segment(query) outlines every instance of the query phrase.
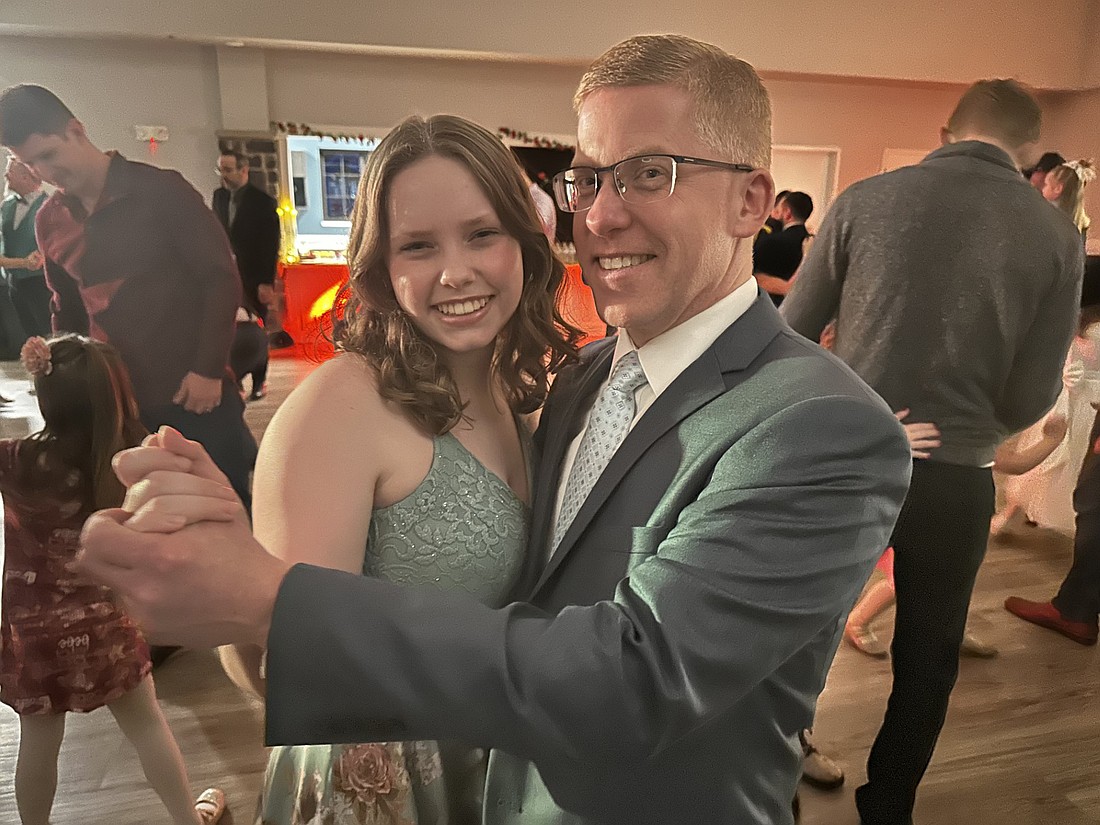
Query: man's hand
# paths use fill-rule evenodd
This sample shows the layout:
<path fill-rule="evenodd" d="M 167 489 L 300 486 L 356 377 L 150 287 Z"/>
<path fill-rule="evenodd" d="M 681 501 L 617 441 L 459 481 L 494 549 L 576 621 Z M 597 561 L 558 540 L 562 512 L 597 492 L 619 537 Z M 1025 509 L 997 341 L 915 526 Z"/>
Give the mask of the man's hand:
<path fill-rule="evenodd" d="M 941 446 L 940 433 L 936 425 L 929 423 L 904 423 L 905 419 L 909 414 L 909 408 L 895 412 L 895 417 L 902 423 L 910 443 L 911 453 L 914 458 L 923 459 L 930 459 L 930 450 Z"/>
<path fill-rule="evenodd" d="M 23 268 L 30 270 L 37 270 L 42 268 L 44 264 L 44 258 L 40 251 L 34 249 L 24 260 Z"/>
<path fill-rule="evenodd" d="M 88 519 L 82 532 L 82 548 L 75 566 L 84 574 L 113 589 L 153 644 L 174 644 L 189 647 L 212 647 L 224 644 L 253 644 L 265 647 L 275 599 L 289 565 L 269 554 L 252 538 L 247 520 L 243 514 L 229 523 L 203 522 L 171 534 L 138 532 L 123 525 L 131 515 L 122 509 L 100 511 Z"/>
<path fill-rule="evenodd" d="M 193 372 L 187 372 L 177 392 L 173 398 L 173 403 L 183 406 L 189 412 L 200 414 L 209 413 L 219 405 L 222 393 L 222 378 L 208 378 Z"/>
<path fill-rule="evenodd" d="M 97 512 L 86 522 L 77 567 L 114 590 L 154 643 L 169 643 L 195 647 L 210 647 L 223 644 L 265 644 L 274 601 L 289 565 L 271 555 L 252 538 L 247 516 L 224 476 L 201 447 L 166 426 L 137 447 L 118 454 L 114 463 L 117 476 L 129 488 L 124 508 Z"/>
<path fill-rule="evenodd" d="M 263 283 L 258 285 L 257 290 L 257 296 L 259 301 L 265 305 L 271 307 L 276 303 L 277 298 L 274 286 L 270 284 Z"/>

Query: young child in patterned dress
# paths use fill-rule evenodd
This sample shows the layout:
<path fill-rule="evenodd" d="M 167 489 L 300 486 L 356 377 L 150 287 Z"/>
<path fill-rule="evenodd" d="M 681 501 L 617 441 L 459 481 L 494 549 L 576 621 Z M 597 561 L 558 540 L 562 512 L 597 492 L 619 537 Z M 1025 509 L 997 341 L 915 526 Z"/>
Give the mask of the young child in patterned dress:
<path fill-rule="evenodd" d="M 0 440 L 0 487 L 4 508 L 3 598 L 0 607 L 0 699 L 19 714 L 20 740 L 15 775 L 16 803 L 23 825 L 47 825 L 56 790 L 58 758 L 68 712 L 87 712 L 106 705 L 137 752 L 146 777 L 167 808 L 175 825 L 211 825 L 224 811 L 224 794 L 211 788 L 193 802 L 181 754 L 156 699 L 147 644 L 129 617 L 115 602 L 110 592 L 71 571 L 84 521 L 94 510 L 121 505 L 125 491 L 112 472 L 111 461 L 116 451 L 139 444 L 144 434 L 126 372 L 114 348 L 82 336 L 67 335 L 50 339 L 32 338 L 23 346 L 22 359 L 33 379 L 45 427 L 27 438 Z"/>

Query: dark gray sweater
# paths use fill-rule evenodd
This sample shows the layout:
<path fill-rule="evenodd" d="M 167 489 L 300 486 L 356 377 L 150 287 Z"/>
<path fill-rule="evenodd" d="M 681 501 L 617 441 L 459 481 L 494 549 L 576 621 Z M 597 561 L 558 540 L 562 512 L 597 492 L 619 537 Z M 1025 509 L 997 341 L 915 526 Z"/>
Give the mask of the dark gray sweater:
<path fill-rule="evenodd" d="M 969 141 L 943 146 L 916 165 L 858 182 L 837 197 L 781 311 L 794 330 L 816 341 L 829 320 L 837 318 L 836 353 L 895 409 L 910 408 L 910 422 L 935 422 L 942 432 L 942 447 L 933 451 L 932 460 L 975 466 L 989 465 L 999 441 L 1038 420 L 1054 404 L 1061 386 L 1061 371 L 1077 320 L 1084 261 L 1082 239 L 1071 221 L 1025 182 L 1006 153 L 988 143 Z"/>

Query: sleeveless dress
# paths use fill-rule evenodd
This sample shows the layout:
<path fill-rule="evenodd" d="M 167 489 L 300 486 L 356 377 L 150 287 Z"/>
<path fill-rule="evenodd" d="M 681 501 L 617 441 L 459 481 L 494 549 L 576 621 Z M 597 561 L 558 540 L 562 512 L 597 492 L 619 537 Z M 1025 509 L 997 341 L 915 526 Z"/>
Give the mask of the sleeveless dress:
<path fill-rule="evenodd" d="M 464 593 L 493 608 L 504 605 L 521 572 L 529 511 L 505 482 L 484 467 L 449 433 L 434 438 L 432 464 L 425 478 L 407 498 L 372 513 L 363 574 L 409 585 L 426 585 Z M 336 745 L 282 746 L 271 749 L 256 825 L 475 825 L 480 824 L 485 752 L 455 743 L 422 741 Z M 531 452 L 524 440 L 525 455 Z"/>
<path fill-rule="evenodd" d="M 21 490 L 23 441 L 3 439 L 0 443 L 0 488 L 4 511 L 3 582 L 0 610 L 0 700 L 23 716 L 92 711 L 136 688 L 151 670 L 148 647 L 132 619 L 116 604 L 111 591 L 74 572 L 71 565 L 79 548 L 79 536 L 87 514 L 80 501 L 61 489 Z"/>

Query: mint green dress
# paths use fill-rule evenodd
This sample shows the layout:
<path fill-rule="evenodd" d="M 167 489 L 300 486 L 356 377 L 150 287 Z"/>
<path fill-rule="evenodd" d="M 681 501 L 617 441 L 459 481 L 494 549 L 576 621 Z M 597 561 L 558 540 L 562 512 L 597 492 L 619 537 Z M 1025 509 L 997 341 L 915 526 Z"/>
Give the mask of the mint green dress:
<path fill-rule="evenodd" d="M 427 585 L 464 593 L 492 607 L 504 605 L 521 572 L 529 512 L 504 481 L 489 471 L 449 433 L 435 438 L 433 462 L 425 478 L 407 498 L 372 513 L 363 574 L 409 585 Z M 256 825 L 475 825 L 479 822 L 486 753 L 454 742 L 396 742 L 349 745 L 282 746 L 271 749 Z M 525 434 L 525 453 L 530 454 Z"/>

